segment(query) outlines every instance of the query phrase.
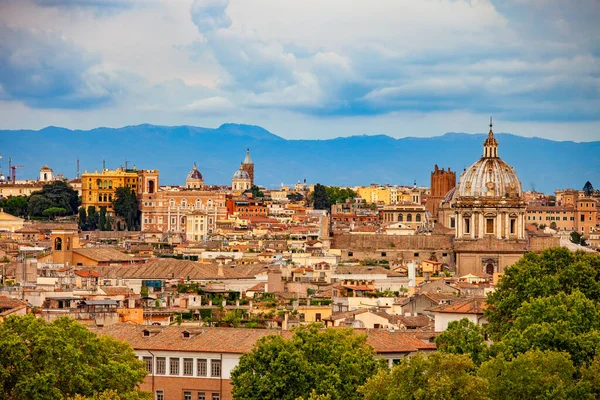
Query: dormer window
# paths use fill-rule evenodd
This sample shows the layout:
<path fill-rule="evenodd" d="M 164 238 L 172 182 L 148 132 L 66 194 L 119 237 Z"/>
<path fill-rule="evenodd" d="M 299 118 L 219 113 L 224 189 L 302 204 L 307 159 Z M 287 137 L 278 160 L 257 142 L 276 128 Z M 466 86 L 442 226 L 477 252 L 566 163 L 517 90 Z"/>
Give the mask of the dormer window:
<path fill-rule="evenodd" d="M 190 332 L 186 331 L 185 330 L 182 334 L 183 338 L 189 338 L 190 336 Z"/>
<path fill-rule="evenodd" d="M 151 336 L 150 331 L 146 330 L 143 331 L 143 336 L 146 337 L 147 337 Z"/>

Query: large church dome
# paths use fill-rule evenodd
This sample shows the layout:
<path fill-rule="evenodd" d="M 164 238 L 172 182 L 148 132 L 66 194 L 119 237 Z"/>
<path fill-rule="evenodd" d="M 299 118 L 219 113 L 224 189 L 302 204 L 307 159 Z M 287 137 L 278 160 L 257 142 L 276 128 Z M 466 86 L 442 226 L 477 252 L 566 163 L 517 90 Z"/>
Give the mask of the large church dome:
<path fill-rule="evenodd" d="M 194 163 L 193 168 L 189 173 L 187 177 L 186 181 L 195 180 L 203 180 L 203 177 L 199 170 L 197 168 L 196 163 Z"/>
<path fill-rule="evenodd" d="M 498 157 L 498 144 L 493 134 L 490 123 L 490 131 L 484 143 L 484 152 L 482 157 L 462 173 L 456 188 L 452 196 L 453 199 L 464 197 L 512 198 L 522 198 L 522 192 L 521 184 L 514 169 Z"/>

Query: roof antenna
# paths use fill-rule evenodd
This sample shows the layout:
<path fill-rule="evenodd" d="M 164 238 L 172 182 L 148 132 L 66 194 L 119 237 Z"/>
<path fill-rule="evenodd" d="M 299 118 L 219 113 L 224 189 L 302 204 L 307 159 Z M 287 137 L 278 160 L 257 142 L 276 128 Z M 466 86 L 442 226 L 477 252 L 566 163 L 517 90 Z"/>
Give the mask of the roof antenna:
<path fill-rule="evenodd" d="M 490 125 L 490 130 L 492 130 L 492 125 L 493 127 L 492 120 L 492 116 L 490 116 L 490 123 L 489 127 Z"/>

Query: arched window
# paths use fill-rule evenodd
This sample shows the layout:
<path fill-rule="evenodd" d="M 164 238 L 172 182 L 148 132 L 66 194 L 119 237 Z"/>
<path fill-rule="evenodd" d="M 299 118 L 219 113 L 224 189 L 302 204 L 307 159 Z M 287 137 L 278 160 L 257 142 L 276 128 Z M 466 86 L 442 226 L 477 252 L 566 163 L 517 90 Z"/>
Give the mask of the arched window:
<path fill-rule="evenodd" d="M 108 181 L 105 180 L 104 183 L 104 189 L 107 189 L 108 187 Z"/>
<path fill-rule="evenodd" d="M 62 250 L 62 239 L 59 237 L 58 236 L 55 240 L 55 244 L 54 249 L 58 251 Z"/>
<path fill-rule="evenodd" d="M 170 199 L 169 203 L 170 207 L 174 207 L 175 201 L 174 203 L 174 199 Z"/>
<path fill-rule="evenodd" d="M 416 222 L 421 222 L 421 214 L 417 214 L 416 217 Z"/>
<path fill-rule="evenodd" d="M 407 217 L 407 222 L 412 222 L 412 214 L 408 214 Z"/>
<path fill-rule="evenodd" d="M 181 202 L 182 209 L 183 207 L 184 209 L 187 205 L 187 203 L 185 199 L 184 198 Z"/>
<path fill-rule="evenodd" d="M 98 202 L 102 202 L 102 196 L 100 193 L 98 196 Z"/>
<path fill-rule="evenodd" d="M 97 183 L 98 188 L 101 189 L 102 187 L 102 183 L 101 179 L 97 179 L 96 183 Z"/>
<path fill-rule="evenodd" d="M 209 199 L 207 203 L 208 208 L 209 207 L 212 207 L 213 204 L 212 199 Z"/>
<path fill-rule="evenodd" d="M 103 199 L 104 197 L 104 202 L 107 202 L 108 200 L 107 196 L 105 193 L 104 195 Z"/>
<path fill-rule="evenodd" d="M 155 188 L 155 184 L 153 180 L 149 180 L 151 181 L 148 181 L 148 193 L 150 193 L 150 194 L 154 193 Z"/>
<path fill-rule="evenodd" d="M 113 187 L 113 183 L 111 179 L 108 183 L 109 187 L 109 189 L 112 189 Z"/>
<path fill-rule="evenodd" d="M 196 200 L 195 204 L 196 208 L 200 208 L 201 206 L 201 201 L 200 199 L 196 199 Z"/>
<path fill-rule="evenodd" d="M 112 194 L 109 194 L 108 197 L 108 201 L 111 202 L 112 202 Z"/>
<path fill-rule="evenodd" d="M 398 222 L 402 222 L 403 220 L 403 214 L 399 214 L 398 217 Z"/>

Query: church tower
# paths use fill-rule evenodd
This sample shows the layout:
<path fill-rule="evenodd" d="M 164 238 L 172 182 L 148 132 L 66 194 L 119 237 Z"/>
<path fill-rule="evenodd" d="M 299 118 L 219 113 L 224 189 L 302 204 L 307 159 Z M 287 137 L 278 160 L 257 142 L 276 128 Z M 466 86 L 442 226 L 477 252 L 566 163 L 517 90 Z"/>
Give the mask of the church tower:
<path fill-rule="evenodd" d="M 249 148 L 248 147 L 244 161 L 242 162 L 240 166 L 240 170 L 244 171 L 248 174 L 250 178 L 250 182 L 251 186 L 255 186 L 254 175 L 254 164 L 251 157 Z"/>
<path fill-rule="evenodd" d="M 437 213 L 441 203 L 447 193 L 456 186 L 456 172 L 452 171 L 448 168 L 447 170 L 438 168 L 438 165 L 434 165 L 434 170 L 431 174 L 431 180 L 430 187 L 431 193 L 427 198 L 426 206 L 427 210 L 432 216 L 435 222 L 437 222 Z"/>

